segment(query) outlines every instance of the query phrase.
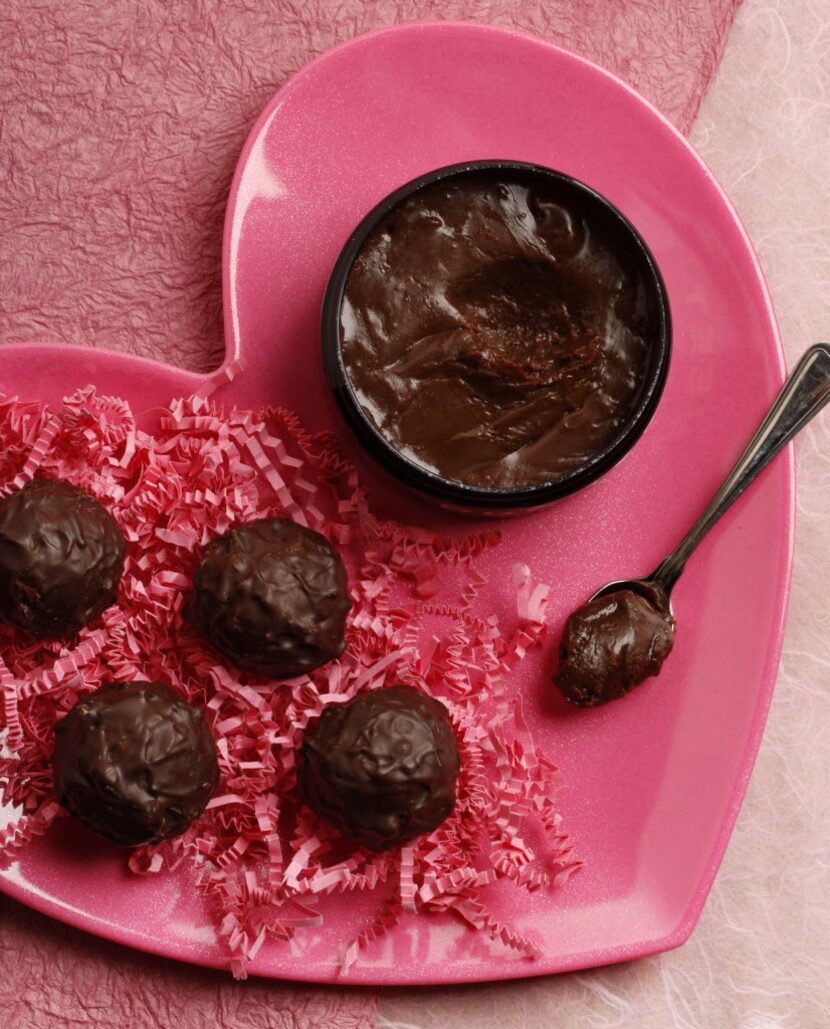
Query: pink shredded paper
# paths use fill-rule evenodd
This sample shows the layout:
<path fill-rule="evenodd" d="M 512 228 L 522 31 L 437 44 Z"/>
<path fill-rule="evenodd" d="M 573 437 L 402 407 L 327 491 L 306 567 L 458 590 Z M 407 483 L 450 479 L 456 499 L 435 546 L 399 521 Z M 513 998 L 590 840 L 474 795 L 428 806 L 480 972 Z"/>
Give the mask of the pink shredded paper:
<path fill-rule="evenodd" d="M 221 412 L 205 396 L 178 401 L 162 414 L 153 434 L 141 430 L 126 403 L 85 389 L 66 399 L 60 409 L 0 398 L 0 496 L 38 476 L 66 479 L 90 491 L 113 512 L 131 543 L 118 603 L 70 644 L 26 642 L 0 627 L 0 730 L 0 800 L 19 807 L 20 815 L 0 837 L 0 858 L 7 859 L 60 815 L 50 780 L 54 725 L 82 695 L 111 680 L 166 681 L 207 711 L 217 742 L 223 780 L 203 819 L 184 836 L 160 846 L 139 848 L 125 858 L 134 874 L 157 874 L 189 862 L 236 977 L 269 937 L 282 940 L 322 922 L 321 897 L 345 891 L 378 891 L 377 918 L 352 941 L 345 940 L 339 968 L 346 972 L 370 943 L 393 927 L 402 913 L 447 912 L 530 959 L 540 946 L 494 918 L 487 906 L 487 886 L 499 879 L 529 891 L 560 887 L 579 866 L 556 809 L 557 769 L 532 741 L 518 702 L 506 689 L 507 674 L 544 636 L 547 587 L 533 583 L 528 567 L 515 566 L 516 625 L 508 632 L 474 607 L 484 581 L 475 564 L 478 553 L 499 543 L 495 531 L 449 541 L 417 528 L 379 520 L 372 514 L 354 470 L 342 461 L 331 436 L 308 436 L 291 413 L 279 409 Z M 456 811 L 438 830 L 396 851 L 380 855 L 347 844 L 296 799 L 295 754 L 304 729 L 327 705 L 395 683 L 410 683 L 441 699 L 451 713 L 463 758 Z M 182 622 L 180 609 L 202 546 L 237 523 L 284 515 L 323 533 L 340 548 L 349 567 L 353 605 L 344 658 L 303 677 L 280 684 L 226 667 Z M 544 847 L 530 846 L 542 829 Z"/>

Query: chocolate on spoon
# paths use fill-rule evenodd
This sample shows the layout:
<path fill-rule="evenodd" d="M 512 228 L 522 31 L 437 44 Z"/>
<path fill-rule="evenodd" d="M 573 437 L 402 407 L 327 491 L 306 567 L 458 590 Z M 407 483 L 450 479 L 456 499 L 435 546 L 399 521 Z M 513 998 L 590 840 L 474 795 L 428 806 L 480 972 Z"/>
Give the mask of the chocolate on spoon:
<path fill-rule="evenodd" d="M 818 343 L 808 349 L 784 385 L 773 406 L 711 502 L 673 552 L 666 557 L 650 575 L 639 579 L 621 579 L 606 584 L 569 617 L 563 636 L 555 682 L 567 700 L 579 706 L 597 706 L 624 695 L 649 676 L 657 675 L 672 646 L 676 626 L 669 596 L 689 557 L 712 527 L 776 455 L 830 401 L 830 344 Z"/>

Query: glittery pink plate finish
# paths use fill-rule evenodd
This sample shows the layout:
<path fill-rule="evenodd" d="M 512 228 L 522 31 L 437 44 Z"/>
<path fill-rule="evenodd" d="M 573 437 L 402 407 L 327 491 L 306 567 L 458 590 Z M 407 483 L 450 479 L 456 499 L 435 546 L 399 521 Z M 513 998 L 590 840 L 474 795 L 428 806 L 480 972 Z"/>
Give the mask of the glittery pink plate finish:
<path fill-rule="evenodd" d="M 515 674 L 531 730 L 561 770 L 567 786 L 559 806 L 585 866 L 561 891 L 495 895 L 491 907 L 541 944 L 542 956 L 527 960 L 447 919 L 407 916 L 388 936 L 369 947 L 341 982 L 375 984 L 459 982 L 535 975 L 625 960 L 680 945 L 694 927 L 726 846 L 757 752 L 778 664 L 789 582 L 793 520 L 793 466 L 788 450 L 707 538 L 674 592 L 677 644 L 662 674 L 622 701 L 594 710 L 570 710 L 549 686 L 558 635 L 569 611 L 606 580 L 646 572 L 672 547 L 720 482 L 771 401 L 783 378 L 783 357 L 763 276 L 743 228 L 717 183 L 684 139 L 630 88 L 589 63 L 548 44 L 513 33 L 471 25 L 406 26 L 357 39 L 321 57 L 289 82 L 263 113 L 245 147 L 232 188 L 225 228 L 224 264 L 226 367 L 242 357 L 247 367 L 214 398 L 225 405 L 281 404 L 296 410 L 307 428 L 337 430 L 347 457 L 357 462 L 377 512 L 443 531 L 464 533 L 481 526 L 418 504 L 379 478 L 338 422 L 324 385 L 319 352 L 319 313 L 328 274 L 347 236 L 365 213 L 390 190 L 435 167 L 469 159 L 506 158 L 543 164 L 576 176 L 604 194 L 633 221 L 657 259 L 668 288 L 674 328 L 674 352 L 666 393 L 648 431 L 627 458 L 596 485 L 540 513 L 502 523 L 504 542 L 482 559 L 488 609 L 508 618 L 510 569 L 519 560 L 551 586 L 549 643 Z M 226 965 L 200 900 L 176 875 L 132 879 L 119 852 L 93 843 L 64 818 L 0 874 L 2 890 L 45 913 L 118 942 L 204 965 Z M 88 382 L 146 412 L 203 386 L 207 378 L 127 355 L 49 344 L 4 346 L 0 391 L 52 402 Z M 337 980 L 338 949 L 366 916 L 349 896 L 336 899 L 335 916 L 296 944 L 266 943 L 249 968 L 254 974 L 324 982 Z"/>

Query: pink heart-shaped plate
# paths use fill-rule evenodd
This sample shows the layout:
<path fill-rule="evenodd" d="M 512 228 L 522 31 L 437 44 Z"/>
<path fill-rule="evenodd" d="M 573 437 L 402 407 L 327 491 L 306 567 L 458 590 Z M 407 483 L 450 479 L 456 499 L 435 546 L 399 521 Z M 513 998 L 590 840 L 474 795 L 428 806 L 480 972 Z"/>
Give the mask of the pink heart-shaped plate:
<path fill-rule="evenodd" d="M 544 42 L 504 30 L 447 23 L 402 27 L 359 38 L 314 61 L 283 88 L 264 111 L 245 146 L 231 190 L 223 244 L 227 367 L 242 357 L 246 369 L 215 395 L 225 405 L 279 404 L 295 409 L 309 429 L 335 428 L 364 475 L 376 508 L 407 521 L 461 533 L 474 525 L 419 504 L 378 479 L 339 423 L 326 392 L 319 353 L 319 315 L 327 278 L 343 242 L 363 215 L 390 190 L 435 167 L 472 159 L 508 158 L 548 165 L 578 177 L 607 196 L 636 224 L 659 263 L 668 288 L 674 325 L 674 354 L 666 392 L 649 430 L 626 459 L 594 487 L 538 514 L 503 523 L 504 542 L 486 555 L 484 607 L 507 614 L 511 563 L 524 560 L 552 588 L 550 640 L 545 650 L 523 663 L 516 677 L 533 734 L 560 767 L 567 786 L 561 808 L 585 867 L 561 891 L 494 895 L 493 910 L 542 945 L 542 957 L 530 962 L 446 919 L 410 916 L 363 955 L 344 981 L 377 984 L 458 982 L 539 974 L 618 961 L 678 946 L 692 931 L 725 849 L 757 752 L 779 660 L 789 580 L 793 527 L 793 464 L 788 451 L 705 541 L 673 595 L 679 626 L 676 648 L 664 672 L 624 700 L 596 710 L 569 710 L 549 686 L 556 640 L 565 615 L 604 581 L 649 571 L 687 529 L 745 443 L 783 379 L 782 351 L 762 274 L 746 234 L 718 184 L 687 142 L 633 90 L 592 64 Z M 63 820 L 0 874 L 0 886 L 13 897 L 66 922 L 135 947 L 210 966 L 226 963 L 198 897 L 176 876 L 131 880 L 118 853 L 79 842 L 69 821 Z M 52 402 L 88 382 L 144 411 L 206 386 L 207 378 L 139 358 L 77 347 L 45 344 L 3 346 L 0 391 Z M 336 899 L 323 929 L 303 933 L 302 944 L 267 943 L 250 967 L 257 974 L 317 981 L 334 980 L 341 945 L 365 924 L 373 907 L 349 895 Z"/>

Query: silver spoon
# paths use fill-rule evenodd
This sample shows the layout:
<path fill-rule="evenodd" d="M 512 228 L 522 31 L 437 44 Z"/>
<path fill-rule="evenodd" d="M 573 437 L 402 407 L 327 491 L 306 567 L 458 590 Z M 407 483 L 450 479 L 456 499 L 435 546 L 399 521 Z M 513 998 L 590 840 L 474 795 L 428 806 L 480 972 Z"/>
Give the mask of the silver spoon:
<path fill-rule="evenodd" d="M 830 401 L 830 343 L 817 343 L 807 350 L 787 380 L 769 412 L 724 482 L 702 514 L 678 545 L 657 567 L 650 575 L 639 579 L 623 579 L 608 583 L 592 596 L 591 600 L 624 589 L 642 594 L 653 605 L 671 613 L 670 594 L 688 559 L 712 527 L 778 453 Z"/>

